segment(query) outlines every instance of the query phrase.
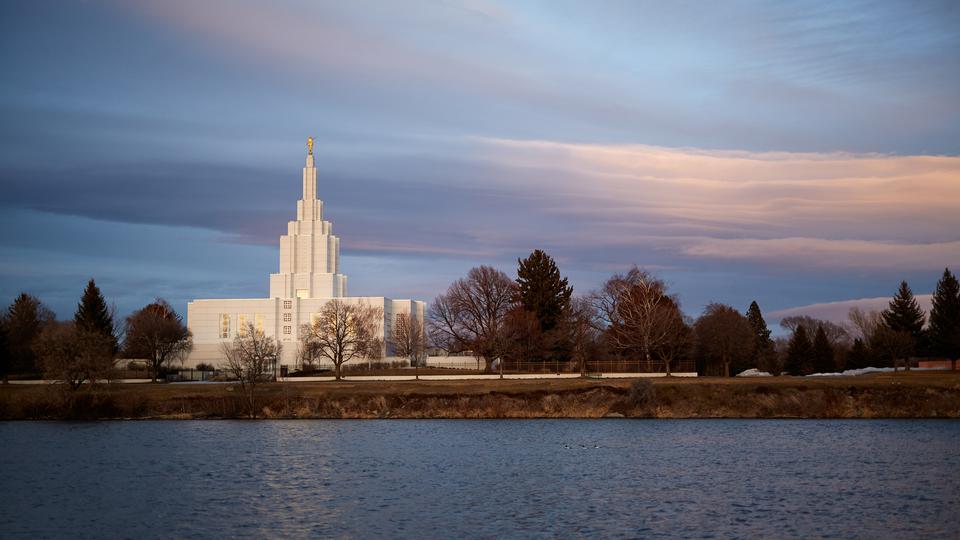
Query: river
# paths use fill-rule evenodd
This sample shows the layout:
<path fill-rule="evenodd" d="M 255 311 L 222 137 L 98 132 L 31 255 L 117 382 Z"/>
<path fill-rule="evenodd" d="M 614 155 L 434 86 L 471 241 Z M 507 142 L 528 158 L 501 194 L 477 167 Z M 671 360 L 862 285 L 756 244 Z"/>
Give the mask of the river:
<path fill-rule="evenodd" d="M 354 537 L 463 538 L 596 537 L 711 537 L 960 538 L 960 422 L 928 420 L 677 420 L 456 420 L 313 421 L 129 421 L 78 423 L 0 422 L 0 537 Z"/>

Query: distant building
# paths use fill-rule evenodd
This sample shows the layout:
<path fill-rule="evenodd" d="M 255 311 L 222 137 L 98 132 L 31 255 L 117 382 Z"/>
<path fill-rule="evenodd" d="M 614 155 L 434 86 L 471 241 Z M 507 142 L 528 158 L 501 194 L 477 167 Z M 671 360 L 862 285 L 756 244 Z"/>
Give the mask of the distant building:
<path fill-rule="evenodd" d="M 340 239 L 332 234 L 332 223 L 323 219 L 323 202 L 317 198 L 317 180 L 311 138 L 308 142 L 308 152 L 302 174 L 303 197 L 297 202 L 297 220 L 288 222 L 287 234 L 280 237 L 280 253 L 279 272 L 270 275 L 268 298 L 244 299 L 199 299 L 188 303 L 187 324 L 193 334 L 194 348 L 186 363 L 187 368 L 202 362 L 217 365 L 222 361 L 222 344 L 233 340 L 240 328 L 252 323 L 258 329 L 279 340 L 283 347 L 280 364 L 291 366 L 296 364 L 301 326 L 310 323 L 327 302 L 334 298 L 351 303 L 365 303 L 383 309 L 384 319 L 381 328 L 381 339 L 390 336 L 397 314 L 408 314 L 422 325 L 426 302 L 406 299 L 399 300 L 382 297 L 347 297 L 347 276 L 340 272 Z M 388 339 L 384 339 L 384 356 L 390 356 Z"/>

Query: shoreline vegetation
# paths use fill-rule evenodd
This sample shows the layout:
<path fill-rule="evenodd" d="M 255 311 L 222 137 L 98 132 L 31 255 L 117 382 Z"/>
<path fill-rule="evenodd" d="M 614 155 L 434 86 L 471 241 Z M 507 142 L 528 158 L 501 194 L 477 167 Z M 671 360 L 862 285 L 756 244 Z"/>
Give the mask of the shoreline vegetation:
<path fill-rule="evenodd" d="M 378 382 L 368 381 L 263 383 L 256 387 L 256 419 L 389 419 L 604 418 L 813 418 L 960 418 L 960 372 L 901 372 L 852 377 L 797 378 L 793 377 L 737 378 L 577 379 L 426 381 Z M 61 384 L 43 385 L 0 385 L 0 420 L 209 419 L 250 418 L 246 397 L 236 384 L 101 384 L 73 392 Z"/>

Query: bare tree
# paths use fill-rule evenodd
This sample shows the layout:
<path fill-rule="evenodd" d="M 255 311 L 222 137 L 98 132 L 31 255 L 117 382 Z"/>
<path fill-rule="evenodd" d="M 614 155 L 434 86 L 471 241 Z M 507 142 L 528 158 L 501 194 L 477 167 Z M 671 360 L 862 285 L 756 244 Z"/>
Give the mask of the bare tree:
<path fill-rule="evenodd" d="M 655 348 L 655 353 L 663 365 L 666 376 L 671 376 L 671 369 L 674 362 L 688 354 L 693 344 L 693 331 L 687 317 L 682 314 L 678 308 L 671 310 L 663 310 L 664 312 L 659 318 L 657 324 L 659 328 L 658 333 L 663 331 L 663 338 Z"/>
<path fill-rule="evenodd" d="M 515 300 L 516 283 L 503 272 L 488 266 L 480 266 L 470 270 L 466 276 L 451 284 L 447 291 L 436 298 L 429 311 L 429 332 L 433 343 L 451 352 L 472 351 L 477 358 L 483 360 L 488 372 L 494 359 L 502 357 L 505 345 L 504 321 Z"/>
<path fill-rule="evenodd" d="M 297 361 L 300 369 L 305 372 L 319 368 L 319 360 L 321 356 L 316 342 L 311 339 L 311 325 L 305 324 L 300 328 Z"/>
<path fill-rule="evenodd" d="M 98 331 L 82 328 L 71 322 L 50 322 L 44 326 L 34 346 L 36 354 L 42 365 L 45 377 L 50 379 L 64 382 L 76 391 L 85 381 L 95 384 L 98 379 L 106 379 L 111 376 L 114 356 L 113 352 L 114 342 L 112 338 Z"/>
<path fill-rule="evenodd" d="M 835 348 L 840 347 L 847 348 L 850 343 L 850 335 L 847 329 L 842 325 L 830 321 L 818 319 L 804 315 L 784 317 L 779 323 L 781 327 L 793 333 L 798 326 L 803 326 L 807 334 L 811 336 L 816 334 L 818 327 L 823 327 L 826 336 L 831 346 Z"/>
<path fill-rule="evenodd" d="M 877 331 L 883 324 L 881 313 L 875 310 L 865 311 L 859 308 L 855 307 L 848 312 L 849 325 L 852 329 L 853 333 L 859 337 L 866 343 L 871 343 L 874 338 Z"/>
<path fill-rule="evenodd" d="M 666 293 L 666 285 L 649 273 L 634 266 L 625 274 L 613 275 L 594 296 L 595 305 L 607 325 L 607 335 L 613 349 L 622 354 L 640 354 L 645 358 L 648 364 L 652 364 L 653 352 L 664 345 L 677 332 L 676 317 L 682 318 L 677 301 Z"/>
<path fill-rule="evenodd" d="M 896 372 L 901 361 L 904 365 L 905 370 L 909 371 L 909 357 L 915 347 L 915 339 L 909 332 L 890 329 L 886 324 L 881 324 L 873 334 L 871 342 L 871 346 L 881 359 L 888 365 L 893 367 Z"/>
<path fill-rule="evenodd" d="M 705 371 L 713 371 L 710 364 L 719 364 L 722 368 L 723 376 L 730 377 L 732 367 L 738 362 L 748 360 L 753 350 L 754 342 L 754 335 L 747 319 L 738 311 L 727 305 L 713 303 L 708 305 L 699 319 L 695 322 L 695 336 L 698 355 L 703 359 L 705 366 Z"/>
<path fill-rule="evenodd" d="M 426 348 L 424 326 L 422 321 L 406 313 L 396 314 L 390 342 L 395 355 L 407 357 L 415 369 L 416 378 L 419 379 L 418 368 L 424 357 Z"/>
<path fill-rule="evenodd" d="M 181 362 L 192 349 L 192 335 L 180 317 L 164 299 L 158 299 L 153 303 L 148 305 L 127 317 L 125 327 L 123 349 L 126 356 L 130 358 L 145 358 L 149 362 L 153 381 L 156 382 L 160 371 L 164 366 L 174 362 Z"/>
<path fill-rule="evenodd" d="M 310 327 L 307 341 L 310 347 L 314 347 L 319 357 L 325 358 L 334 364 L 336 380 L 342 379 L 342 365 L 352 360 L 363 358 L 379 358 L 384 344 L 378 336 L 383 319 L 383 312 L 381 308 L 362 303 L 354 304 L 335 299 L 327 302 Z"/>
<path fill-rule="evenodd" d="M 499 365 L 501 373 L 507 364 L 519 369 L 523 369 L 524 362 L 530 368 L 534 363 L 540 368 L 546 368 L 546 364 L 543 360 L 545 351 L 549 348 L 547 335 L 541 329 L 536 313 L 524 309 L 519 305 L 515 305 L 505 316 L 502 330 L 503 342 L 503 347 L 500 353 L 500 360 Z M 555 334 L 556 328 L 549 334 Z"/>
<path fill-rule="evenodd" d="M 599 343 L 600 339 L 602 322 L 591 298 L 580 296 L 572 298 L 570 304 L 561 320 L 560 330 L 569 337 L 572 347 L 572 356 L 579 369 L 581 377 L 586 376 L 587 368 L 587 363 L 590 359 L 598 354 L 600 347 Z"/>
<path fill-rule="evenodd" d="M 266 336 L 262 330 L 258 330 L 253 323 L 249 323 L 237 334 L 232 343 L 223 343 L 221 347 L 225 360 L 225 368 L 240 383 L 241 389 L 247 401 L 248 411 L 250 418 L 255 418 L 257 413 L 255 392 L 257 384 L 267 378 L 279 358 L 283 346 L 272 337 Z"/>

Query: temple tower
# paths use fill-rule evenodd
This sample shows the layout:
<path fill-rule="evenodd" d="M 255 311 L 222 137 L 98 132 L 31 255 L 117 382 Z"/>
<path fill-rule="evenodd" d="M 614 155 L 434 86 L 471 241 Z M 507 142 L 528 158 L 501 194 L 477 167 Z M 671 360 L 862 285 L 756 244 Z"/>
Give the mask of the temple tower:
<path fill-rule="evenodd" d="M 332 234 L 332 222 L 323 220 L 323 202 L 317 198 L 317 175 L 313 152 L 313 137 L 307 140 L 308 152 L 302 174 L 302 198 L 297 201 L 297 220 L 288 222 L 288 232 L 280 238 L 280 255 L 279 272 L 270 275 L 270 298 L 337 298 L 346 296 L 347 276 L 340 273 L 339 256 L 340 247 L 339 238 Z"/>

